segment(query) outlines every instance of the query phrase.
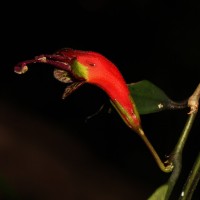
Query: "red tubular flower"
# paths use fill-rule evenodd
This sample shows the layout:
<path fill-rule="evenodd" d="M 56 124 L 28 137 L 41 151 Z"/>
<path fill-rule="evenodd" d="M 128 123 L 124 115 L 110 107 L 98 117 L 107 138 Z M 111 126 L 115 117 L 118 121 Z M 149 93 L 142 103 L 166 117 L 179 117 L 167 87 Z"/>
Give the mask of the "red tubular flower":
<path fill-rule="evenodd" d="M 15 73 L 25 73 L 27 70 L 27 64 L 39 62 L 42 63 L 46 63 L 54 65 L 59 70 L 55 70 L 54 76 L 61 81 L 62 76 L 62 82 L 70 83 L 68 82 L 74 82 L 71 86 L 67 87 L 63 97 L 65 97 L 84 83 L 88 83 L 93 84 L 99 87 L 105 91 L 108 95 L 110 99 L 112 104 L 120 115 L 126 124 L 132 129 L 137 132 L 141 132 L 140 119 L 139 115 L 126 83 L 123 77 L 116 66 L 109 60 L 102 55 L 98 53 L 89 51 L 84 51 L 69 49 L 63 49 L 52 55 L 43 55 L 35 57 L 35 59 L 22 62 L 18 64 L 15 68 Z"/>
<path fill-rule="evenodd" d="M 162 171 L 167 172 L 171 172 L 174 167 L 170 161 L 166 162 L 166 166 L 161 160 L 157 153 L 145 135 L 141 125 L 140 117 L 136 107 L 134 101 L 131 96 L 127 85 L 122 75 L 119 71 L 117 67 L 109 60 L 102 55 L 98 53 L 89 51 L 84 51 L 69 49 L 62 49 L 51 55 L 43 55 L 35 57 L 35 59 L 22 62 L 18 64 L 15 68 L 15 72 L 19 74 L 25 73 L 28 69 L 27 64 L 36 63 L 45 63 L 53 65 L 55 68 L 54 73 L 54 77 L 60 81 L 66 83 L 71 83 L 66 88 L 62 97 L 65 98 L 84 83 L 88 83 L 93 84 L 99 87 L 106 92 L 109 97 L 112 104 L 128 127 L 135 131 L 143 140 L 152 154 L 158 165 Z"/>

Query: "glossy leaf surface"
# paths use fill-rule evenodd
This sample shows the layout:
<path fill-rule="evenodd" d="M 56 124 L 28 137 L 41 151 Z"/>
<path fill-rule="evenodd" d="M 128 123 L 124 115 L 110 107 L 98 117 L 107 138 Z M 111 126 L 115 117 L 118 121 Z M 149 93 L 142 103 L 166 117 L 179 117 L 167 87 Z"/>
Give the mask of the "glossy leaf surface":
<path fill-rule="evenodd" d="M 172 101 L 165 93 L 165 92 L 151 82 L 147 80 L 143 80 L 136 83 L 134 83 L 128 84 L 129 89 L 133 98 L 139 113 L 142 114 L 148 114 L 158 112 L 169 109 L 172 110 L 178 109 L 182 109 L 187 107 L 187 101 L 177 102 Z"/>

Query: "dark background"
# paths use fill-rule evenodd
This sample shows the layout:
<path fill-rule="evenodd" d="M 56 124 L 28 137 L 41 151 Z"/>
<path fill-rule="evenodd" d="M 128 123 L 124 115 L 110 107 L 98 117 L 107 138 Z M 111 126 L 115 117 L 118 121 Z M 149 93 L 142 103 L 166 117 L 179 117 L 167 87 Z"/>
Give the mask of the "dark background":
<path fill-rule="evenodd" d="M 172 99 L 176 101 L 183 100 L 189 97 L 199 83 L 200 47 L 199 11 L 200 7 L 196 1 L 167 1 L 145 0 L 135 1 L 125 0 L 121 1 L 107 0 L 81 0 L 83 1 L 47 2 L 10 2 L 1 6 L 1 52 L 0 77 L 0 199 L 10 199 L 16 196 L 20 199 L 37 199 L 101 200 L 127 200 L 131 199 L 143 200 L 148 198 L 157 187 L 167 181 L 169 175 L 164 173 L 159 170 L 146 147 L 141 140 L 135 133 L 128 129 L 115 112 L 109 114 L 106 109 L 86 122 L 86 118 L 97 111 L 105 103 L 109 106 L 108 98 L 104 92 L 92 85 L 85 85 L 63 101 L 61 97 L 65 85 L 54 79 L 52 75 L 52 66 L 39 64 L 31 66 L 25 75 L 18 75 L 13 72 L 13 68 L 18 62 L 29 59 L 41 54 L 50 54 L 62 48 L 67 47 L 76 49 L 96 51 L 104 55 L 116 64 L 128 83 L 135 82 L 146 79 L 160 87 Z M 172 150 L 178 139 L 187 117 L 188 109 L 178 111 L 169 111 L 148 115 L 141 116 L 144 130 L 163 160 Z M 183 169 L 176 192 L 178 194 L 199 151 L 199 114 L 196 120 L 183 152 Z M 194 199 L 199 197 L 196 191 Z"/>

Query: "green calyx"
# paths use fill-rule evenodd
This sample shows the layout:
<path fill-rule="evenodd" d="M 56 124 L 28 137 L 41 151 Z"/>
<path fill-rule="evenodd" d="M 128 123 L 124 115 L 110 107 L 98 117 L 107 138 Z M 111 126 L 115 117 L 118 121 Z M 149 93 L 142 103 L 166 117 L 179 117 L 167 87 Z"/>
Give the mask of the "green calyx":
<path fill-rule="evenodd" d="M 138 121 L 134 121 L 133 116 L 125 109 L 124 108 L 117 100 L 110 100 L 113 106 L 119 114 L 128 127 L 129 127 L 135 131 L 139 134 L 140 134 L 141 125 L 140 124 L 140 117 L 138 112 L 136 108 L 135 107 L 136 106 L 132 106 L 134 107 L 134 112 L 133 114 L 136 116 L 136 120 Z M 131 97 L 130 96 L 132 103 L 134 103 Z"/>
<path fill-rule="evenodd" d="M 74 61 L 71 65 L 72 73 L 78 78 L 84 79 L 87 80 L 88 78 L 88 68 L 76 60 L 74 60 Z"/>

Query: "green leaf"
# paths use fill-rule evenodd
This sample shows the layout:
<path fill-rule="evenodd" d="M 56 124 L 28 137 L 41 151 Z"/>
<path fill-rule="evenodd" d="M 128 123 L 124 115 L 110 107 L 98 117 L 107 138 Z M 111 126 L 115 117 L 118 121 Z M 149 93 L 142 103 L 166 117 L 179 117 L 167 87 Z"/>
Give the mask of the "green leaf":
<path fill-rule="evenodd" d="M 168 189 L 168 185 L 166 184 L 163 185 L 156 189 L 154 193 L 147 199 L 149 200 L 165 200 L 166 194 Z"/>
<path fill-rule="evenodd" d="M 173 101 L 158 87 L 149 81 L 147 80 L 143 80 L 136 83 L 134 83 L 128 84 L 129 89 L 132 97 L 140 114 L 146 114 L 158 112 L 169 109 L 172 110 L 178 109 L 182 109 L 187 107 L 187 101 L 177 102 Z"/>

